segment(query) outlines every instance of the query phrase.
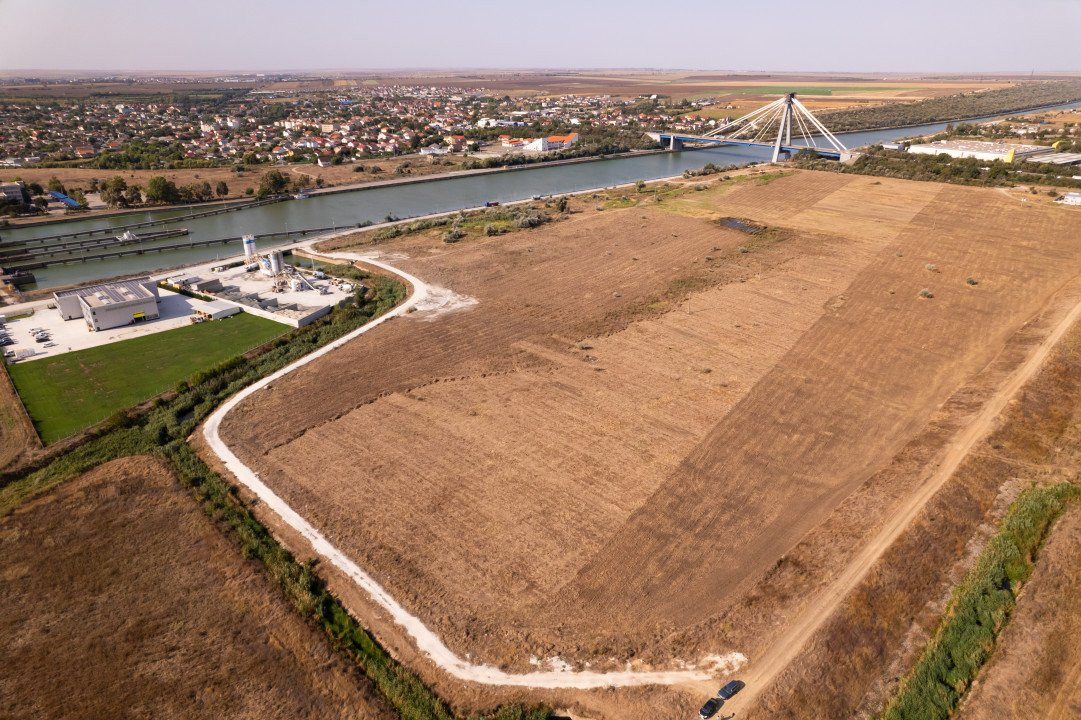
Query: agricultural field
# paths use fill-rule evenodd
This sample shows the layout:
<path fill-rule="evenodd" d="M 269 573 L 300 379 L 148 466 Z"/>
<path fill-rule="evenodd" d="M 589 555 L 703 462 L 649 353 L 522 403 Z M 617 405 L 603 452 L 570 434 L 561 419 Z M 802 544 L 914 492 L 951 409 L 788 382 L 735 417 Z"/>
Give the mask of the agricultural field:
<path fill-rule="evenodd" d="M 434 316 L 420 311 L 381 327 L 247 399 L 224 422 L 221 435 L 260 477 L 464 656 L 522 672 L 553 661 L 592 669 L 676 667 L 738 652 L 756 663 L 812 590 L 820 588 L 914 492 L 923 474 L 971 419 L 977 384 L 992 397 L 1025 355 L 1004 350 L 1043 332 L 1081 297 L 1076 239 L 1081 217 L 1048 205 L 1026 205 L 989 190 L 811 172 L 785 172 L 688 183 L 675 190 L 575 198 L 568 219 L 530 230 L 445 244 L 440 229 L 368 246 L 370 234 L 356 240 L 422 279 L 478 300 L 471 308 Z M 622 718 L 682 717 L 700 704 L 699 694 L 666 703 L 661 715 L 638 695 L 623 704 Z M 783 587 L 774 582 L 797 546 L 814 560 L 815 574 L 793 573 Z M 729 216 L 749 220 L 748 233 L 717 222 Z M 353 596 L 354 611 L 377 625 L 379 617 Z M 891 469 L 896 475 L 882 490 L 870 480 Z"/>
<path fill-rule="evenodd" d="M 0 716 L 14 720 L 49 717 L 185 718 L 189 717 L 386 720 L 395 717 L 371 691 L 362 676 L 332 649 L 323 635 L 298 617 L 253 561 L 243 559 L 167 469 L 155 458 L 143 456 L 109 462 L 0 519 L 0 601 L 4 608 L 0 623 L 5 642 L 0 645 Z"/>
<path fill-rule="evenodd" d="M 224 320 L 192 325 L 10 366 L 8 372 L 42 440 L 48 444 L 86 428 L 125 408 L 145 401 L 173 387 L 197 371 L 208 369 L 288 331 L 288 326 L 244 312 Z"/>

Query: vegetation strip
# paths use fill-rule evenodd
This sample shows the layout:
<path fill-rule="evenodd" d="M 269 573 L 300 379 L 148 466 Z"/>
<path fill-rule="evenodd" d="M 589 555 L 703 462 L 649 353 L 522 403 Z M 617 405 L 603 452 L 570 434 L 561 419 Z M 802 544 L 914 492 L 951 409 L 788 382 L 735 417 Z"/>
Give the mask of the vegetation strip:
<path fill-rule="evenodd" d="M 253 358 L 237 356 L 210 370 L 199 372 L 177 386 L 174 400 L 159 403 L 144 416 L 135 418 L 122 413 L 115 416 L 101 434 L 40 469 L 11 479 L 0 488 L 0 518 L 14 510 L 18 505 L 112 459 L 154 453 L 164 456 L 206 511 L 237 542 L 245 556 L 258 559 L 293 606 L 303 616 L 320 624 L 338 649 L 358 664 L 403 720 L 453 720 L 455 714 L 413 672 L 396 662 L 348 613 L 338 599 L 331 595 L 311 564 L 301 564 L 281 546 L 237 496 L 236 489 L 211 470 L 185 442 L 198 425 L 219 403 L 245 386 L 361 326 L 399 304 L 405 298 L 405 288 L 392 278 L 365 274 L 365 282 L 374 289 L 374 297 L 337 309 L 323 320 L 290 333 Z M 486 720 L 541 720 L 549 715 L 546 709 L 506 706 L 486 716 Z"/>
<path fill-rule="evenodd" d="M 883 720 L 944 719 L 951 717 L 982 667 L 992 654 L 998 634 L 1009 620 L 1021 588 L 1033 570 L 1037 555 L 1053 524 L 1067 503 L 1081 494 L 1077 486 L 1067 481 L 1050 487 L 1033 487 L 1022 493 L 1009 509 L 998 530 L 955 592 L 938 631 L 879 718 Z"/>
<path fill-rule="evenodd" d="M 986 116 L 1044 107 L 1081 100 L 1081 80 L 1068 80 L 1031 83 L 995 90 L 957 94 L 910 103 L 854 108 L 821 113 L 820 120 L 834 132 L 843 132 L 911 126 Z"/>

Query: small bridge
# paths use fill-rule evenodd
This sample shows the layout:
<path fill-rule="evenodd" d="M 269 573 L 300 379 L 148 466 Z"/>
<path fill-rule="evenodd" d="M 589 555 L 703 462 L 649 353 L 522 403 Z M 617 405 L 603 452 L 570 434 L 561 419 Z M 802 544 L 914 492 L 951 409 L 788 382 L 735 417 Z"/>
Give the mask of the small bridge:
<path fill-rule="evenodd" d="M 653 132 L 648 135 L 672 150 L 681 150 L 686 143 L 709 145 L 742 145 L 754 147 L 772 148 L 772 162 L 777 162 L 783 154 L 788 155 L 809 149 L 821 156 L 842 160 L 850 158 L 852 154 L 795 96 L 793 92 L 739 118 L 726 123 L 703 135 L 699 136 L 675 132 Z M 796 129 L 796 137 L 802 141 L 793 145 L 793 125 Z"/>

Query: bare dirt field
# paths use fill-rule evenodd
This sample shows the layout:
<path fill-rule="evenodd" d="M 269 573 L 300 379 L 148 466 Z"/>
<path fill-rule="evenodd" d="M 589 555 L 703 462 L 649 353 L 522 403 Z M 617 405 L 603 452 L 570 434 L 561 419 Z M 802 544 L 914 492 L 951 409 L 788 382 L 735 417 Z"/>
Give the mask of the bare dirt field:
<path fill-rule="evenodd" d="M 1002 353 L 1022 330 L 1047 331 L 1032 320 L 1046 311 L 1081 270 L 1077 214 L 1008 202 L 995 191 L 802 171 L 773 180 L 763 175 L 661 199 L 643 195 L 635 207 L 598 212 L 587 199 L 569 220 L 531 231 L 446 245 L 435 236 L 401 238 L 377 248 L 406 271 L 479 300 L 472 308 L 431 319 L 420 313 L 392 322 L 251 397 L 225 421 L 222 436 L 289 504 L 314 523 L 464 655 L 524 671 L 534 658 L 558 657 L 579 667 L 664 667 L 735 650 L 757 658 L 807 592 L 832 576 L 914 486 L 925 465 L 973 412 L 973 401 L 948 404 L 991 367 L 1008 371 L 1024 353 Z M 788 554 L 802 542 L 819 575 L 785 574 Z M 754 237 L 716 223 L 724 216 L 746 217 L 771 229 Z M 871 480 L 891 470 L 897 475 L 882 494 Z"/>
<path fill-rule="evenodd" d="M 1076 641 L 1081 635 L 1081 519 L 1081 508 L 1076 503 L 1059 521 L 1040 555 L 1036 569 L 1021 595 L 1008 627 L 1001 635 L 992 661 L 984 670 L 958 716 L 966 720 L 986 720 L 1040 718 L 1047 720 L 1075 720 L 1081 717 L 1081 645 Z"/>
<path fill-rule="evenodd" d="M 976 446 L 847 597 L 840 600 L 828 620 L 764 691 L 750 717 L 772 720 L 868 716 L 880 709 L 937 627 L 952 590 L 996 529 L 999 518 L 1019 491 L 1031 483 L 1054 483 L 1078 478 L 1081 463 L 1081 326 L 1074 324 L 1058 342 L 1038 373 L 1019 390 L 997 419 L 997 428 Z M 999 356 L 941 408 L 916 438 L 886 467 L 842 504 L 841 511 L 800 541 L 757 592 L 759 602 L 776 598 L 795 587 L 806 587 L 830 572 L 830 559 L 850 543 L 837 540 L 860 535 L 861 527 L 890 512 L 896 504 L 880 501 L 906 491 L 918 493 L 929 468 L 936 472 L 941 463 L 941 438 L 964 435 L 977 409 L 986 405 L 990 394 L 1001 392 L 1004 380 L 1062 320 L 1064 309 L 1077 301 L 1072 291 L 1059 296 L 1009 341 Z M 1070 613 L 1065 597 L 1060 612 Z"/>
<path fill-rule="evenodd" d="M 383 720 L 394 716 L 366 690 L 366 682 L 329 647 L 322 634 L 304 624 L 254 566 L 243 560 L 166 469 L 151 457 L 113 461 L 0 519 L 0 634 L 0 716 L 7 718 L 347 718 Z"/>

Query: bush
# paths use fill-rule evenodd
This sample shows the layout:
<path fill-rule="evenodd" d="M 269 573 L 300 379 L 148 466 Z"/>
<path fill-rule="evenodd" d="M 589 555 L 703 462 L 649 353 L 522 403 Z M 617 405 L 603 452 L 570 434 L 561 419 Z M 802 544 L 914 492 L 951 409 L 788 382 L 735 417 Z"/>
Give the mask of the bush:
<path fill-rule="evenodd" d="M 1079 489 L 1067 481 L 1051 487 L 1033 487 L 1022 493 L 1009 509 L 999 528 L 955 592 L 940 628 L 881 715 L 880 720 L 944 720 L 951 717 L 982 666 L 993 652 L 997 635 L 1008 621 L 1021 587 L 1032 572 L 1037 554 L 1055 520 L 1061 513 L 1066 503 L 1079 494 Z"/>
<path fill-rule="evenodd" d="M 930 299 L 934 297 L 933 293 L 929 289 L 925 288 L 919 291 L 919 296 L 923 298 Z"/>

